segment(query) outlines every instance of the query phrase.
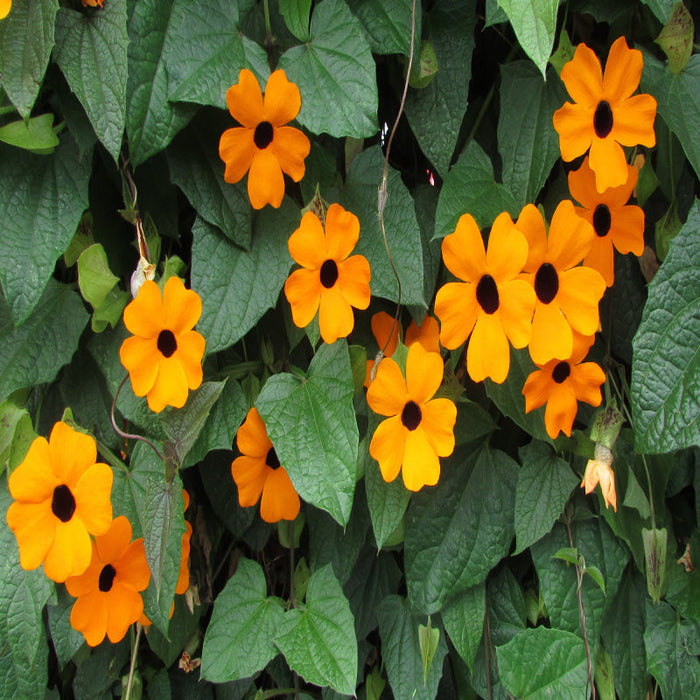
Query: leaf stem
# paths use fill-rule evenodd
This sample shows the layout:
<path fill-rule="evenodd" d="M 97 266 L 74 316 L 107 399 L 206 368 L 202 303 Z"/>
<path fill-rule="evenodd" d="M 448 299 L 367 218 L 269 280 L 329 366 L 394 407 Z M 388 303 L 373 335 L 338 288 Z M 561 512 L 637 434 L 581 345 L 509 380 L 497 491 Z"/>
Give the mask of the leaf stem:
<path fill-rule="evenodd" d="M 132 684 L 133 684 L 133 679 L 136 666 L 136 659 L 141 635 L 143 628 L 141 624 L 137 621 L 136 625 L 137 629 L 136 636 L 132 650 L 130 667 L 127 685 L 124 696 L 124 700 L 130 700 Z"/>

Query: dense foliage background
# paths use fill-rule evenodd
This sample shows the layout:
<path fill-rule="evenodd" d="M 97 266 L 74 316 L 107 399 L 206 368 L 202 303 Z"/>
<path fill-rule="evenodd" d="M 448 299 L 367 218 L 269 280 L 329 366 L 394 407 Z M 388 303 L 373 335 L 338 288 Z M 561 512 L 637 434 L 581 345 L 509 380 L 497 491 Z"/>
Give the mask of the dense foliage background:
<path fill-rule="evenodd" d="M 616 405 L 625 422 L 613 449 L 618 511 L 578 487 L 592 452 L 594 409 L 581 403 L 572 438 L 547 436 L 542 409 L 526 414 L 521 388 L 533 367 L 526 349 L 514 351 L 507 382 L 474 384 L 465 372 L 464 351 L 447 352 L 443 395 L 457 400 L 456 450 L 443 462 L 440 483 L 411 495 L 399 479 L 387 485 L 367 449 L 378 419 L 368 408 L 362 385 L 366 363 L 377 351 L 369 320 L 380 309 L 393 314 L 398 291 L 376 213 L 388 132 L 397 118 L 411 46 L 412 9 L 409 0 L 207 0 L 104 0 L 104 7 L 85 8 L 76 0 L 16 0 L 0 27 L 0 472 L 20 464 L 31 441 L 63 417 L 95 436 L 102 458 L 114 468 L 113 515 L 125 514 L 144 541 L 152 576 L 144 601 L 152 624 L 135 648 L 135 629 L 121 643 L 90 648 L 68 622 L 73 598 L 38 571 L 21 570 L 13 532 L 0 522 L 0 694 L 9 697 L 120 697 L 133 666 L 132 697 L 263 698 L 286 693 L 327 698 L 542 697 L 700 698 L 700 573 L 691 562 L 700 557 L 700 354 L 700 62 L 692 44 L 696 3 L 664 30 L 674 9 L 670 0 L 529 0 L 417 0 L 415 13 L 416 63 L 390 154 L 384 228 L 402 286 L 402 321 L 421 320 L 447 276 L 439 244 L 467 211 L 486 229 L 503 210 L 516 217 L 526 203 L 541 204 L 548 219 L 569 188 L 551 116 L 568 98 L 558 73 L 581 41 L 603 60 L 618 35 L 644 52 L 641 89 L 657 99 L 656 147 L 647 151 L 635 197 L 646 215 L 645 255 L 616 257 L 615 282 L 601 302 L 601 329 L 591 355 L 606 372 L 603 407 Z M 207 341 L 203 383 L 183 409 L 154 414 L 125 384 L 116 403 L 118 425 L 157 441 L 169 457 L 165 465 L 146 444 L 120 438 L 109 424 L 111 403 L 125 374 L 117 352 L 127 333 L 121 318 L 138 260 L 138 228 L 142 226 L 158 278 L 178 274 L 203 298 L 199 329 Z M 348 340 L 324 345 L 317 325 L 296 329 L 282 287 L 293 265 L 286 243 L 317 190 L 326 202 L 339 202 L 360 217 L 358 250 L 370 260 L 372 300 Z M 225 184 L 218 138 L 233 124 L 224 97 L 245 66 L 264 84 L 272 68 L 283 68 L 303 96 L 297 123 L 312 140 L 304 179 L 290 182 L 281 208 L 251 209 L 244 183 Z M 253 508 L 240 508 L 230 469 L 237 430 L 253 404 L 266 420 L 272 441 L 304 503 L 296 522 L 266 525 Z M 184 532 L 182 485 L 193 499 L 186 516 L 193 526 L 189 592 L 174 596 Z M 0 480 L 0 513 L 11 501 L 5 475 Z"/>

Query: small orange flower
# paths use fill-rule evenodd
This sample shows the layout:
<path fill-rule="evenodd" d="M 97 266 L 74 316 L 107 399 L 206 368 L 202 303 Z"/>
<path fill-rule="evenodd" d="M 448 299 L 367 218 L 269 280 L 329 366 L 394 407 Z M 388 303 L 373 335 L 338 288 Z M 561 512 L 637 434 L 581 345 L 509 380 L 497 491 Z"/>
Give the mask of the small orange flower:
<path fill-rule="evenodd" d="M 167 280 L 162 297 L 156 282 L 147 280 L 143 283 L 136 298 L 127 305 L 123 315 L 125 326 L 134 335 L 124 340 L 120 349 L 120 360 L 129 373 L 134 393 L 138 396 L 147 396 L 149 408 L 155 412 L 160 412 L 168 405 L 181 408 L 187 400 L 189 389 L 197 389 L 202 381 L 202 359 L 205 348 L 205 341 L 202 335 L 192 330 L 201 315 L 202 307 L 201 300 L 196 292 L 186 289 L 183 282 L 177 277 L 171 277 Z"/>
<path fill-rule="evenodd" d="M 12 5 L 12 0 L 0 0 L 0 20 L 5 18 L 9 13 L 11 9 Z"/>
<path fill-rule="evenodd" d="M 486 252 L 481 234 L 473 216 L 466 214 L 460 217 L 455 232 L 446 236 L 442 243 L 442 255 L 448 270 L 464 282 L 447 283 L 438 291 L 435 302 L 435 312 L 441 323 L 440 342 L 445 348 L 456 349 L 471 335 L 467 352 L 467 370 L 473 381 L 478 382 L 489 376 L 496 383 L 504 382 L 508 374 L 510 363 L 509 341 L 517 348 L 526 347 L 531 337 L 531 323 L 535 302 L 535 293 L 531 285 L 518 278 L 528 257 L 528 244 L 522 233 L 516 229 L 509 215 L 504 212 L 499 215 L 493 223 Z"/>
<path fill-rule="evenodd" d="M 299 228 L 291 235 L 288 244 L 291 257 L 304 268 L 292 272 L 284 286 L 285 295 L 290 304 L 294 323 L 299 327 L 305 327 L 313 320 L 318 310 L 320 332 L 324 342 L 329 344 L 350 334 L 354 326 L 353 307 L 364 310 L 368 307 L 370 300 L 370 265 L 363 255 L 349 256 L 359 240 L 360 227 L 358 218 L 338 204 L 331 204 L 326 215 L 325 228 L 316 214 L 310 211 L 303 215 Z"/>
<path fill-rule="evenodd" d="M 611 467 L 612 463 L 612 454 L 610 450 L 601 444 L 596 444 L 594 459 L 587 462 L 583 480 L 581 485 L 587 495 L 591 493 L 599 483 L 600 485 L 602 494 L 607 508 L 612 505 L 616 513 L 617 510 L 615 478 L 614 472 Z"/>
<path fill-rule="evenodd" d="M 275 70 L 267 81 L 264 98 L 257 80 L 251 71 L 245 68 L 240 71 L 239 82 L 228 89 L 226 96 L 227 105 L 232 116 L 242 126 L 229 129 L 222 134 L 219 145 L 220 158 L 226 163 L 224 179 L 229 183 L 236 183 L 248 172 L 247 188 L 251 205 L 257 210 L 269 203 L 276 208 L 280 207 L 285 191 L 283 172 L 290 176 L 294 182 L 299 182 L 305 174 L 304 160 L 310 152 L 310 141 L 302 131 L 285 125 L 296 117 L 301 107 L 301 97 L 298 87 L 287 79 L 283 70 Z"/>
<path fill-rule="evenodd" d="M 594 235 L 592 227 L 576 214 L 572 202 L 566 199 L 558 205 L 552 219 L 548 236 L 542 214 L 534 205 L 528 204 L 520 214 L 516 226 L 527 238 L 529 251 L 522 278 L 534 287 L 536 299 L 529 350 L 533 361 L 541 366 L 553 359 L 565 360 L 572 356 L 573 349 L 573 330 L 585 335 L 593 335 L 599 327 L 599 302 L 605 292 L 605 284 L 598 271 L 578 265 L 591 248 Z"/>
<path fill-rule="evenodd" d="M 561 77 L 574 103 L 568 102 L 554 113 L 553 124 L 559 135 L 562 158 L 570 162 L 590 149 L 590 166 L 595 173 L 598 192 L 625 184 L 627 177 L 627 164 L 622 146 L 634 146 L 638 144 L 650 147 L 655 145 L 654 123 L 657 104 L 652 96 L 645 94 L 632 95 L 639 85 L 644 60 L 640 51 L 628 48 L 624 37 L 619 37 L 612 45 L 603 75 L 600 63 L 594 52 L 584 44 L 578 44 L 573 59 L 562 68 Z"/>
<path fill-rule="evenodd" d="M 537 409 L 546 403 L 545 416 L 545 425 L 548 435 L 553 439 L 557 437 L 560 431 L 569 436 L 578 410 L 577 400 L 597 407 L 602 401 L 600 386 L 605 382 L 605 372 L 594 362 L 581 363 L 594 341 L 594 336 L 583 336 L 577 333 L 574 337 L 573 353 L 569 359 L 564 361 L 554 359 L 544 365 L 538 365 L 539 369 L 529 375 L 522 389 L 526 402 L 526 412 Z"/>
<path fill-rule="evenodd" d="M 591 169 L 588 156 L 577 171 L 571 171 L 568 176 L 569 187 L 571 194 L 583 207 L 575 207 L 575 212 L 591 224 L 595 232 L 591 249 L 584 259 L 584 265 L 599 270 L 609 288 L 614 282 L 614 257 L 613 246 L 622 254 L 633 253 L 640 257 L 644 250 L 644 232 L 645 220 L 643 208 L 635 205 L 628 205 L 628 201 L 638 182 L 638 170 L 631 165 L 627 166 L 627 179 L 621 186 L 607 189 L 602 194 L 597 191 L 595 184 L 595 175 Z"/>
<path fill-rule="evenodd" d="M 392 482 L 401 470 L 406 489 L 417 491 L 426 485 L 436 485 L 440 474 L 439 457 L 449 456 L 454 448 L 454 427 L 456 419 L 456 406 L 451 400 L 444 398 L 432 398 L 439 388 L 443 378 L 444 364 L 439 354 L 426 351 L 420 343 L 414 343 L 408 350 L 405 379 L 397 363 L 392 358 L 385 358 L 378 367 L 376 375 L 367 392 L 367 401 L 373 412 L 389 417 L 378 425 L 370 444 L 370 455 L 378 462 L 385 482 Z"/>
<path fill-rule="evenodd" d="M 120 641 L 125 635 L 130 625 L 139 620 L 143 610 L 143 602 L 140 592 L 147 588 L 150 578 L 150 571 L 146 560 L 143 537 L 131 542 L 132 531 L 131 524 L 125 516 L 119 516 L 112 523 L 110 528 L 105 534 L 96 537 L 92 547 L 92 557 L 89 567 L 82 575 L 68 578 L 66 584 L 67 591 L 77 599 L 72 608 L 70 618 L 71 625 L 85 636 L 87 644 L 94 647 L 101 643 L 106 635 L 113 644 Z"/>
<path fill-rule="evenodd" d="M 295 520 L 300 510 L 300 500 L 284 467 L 280 465 L 276 452 L 268 436 L 265 424 L 254 406 L 238 430 L 236 439 L 238 447 L 242 455 L 233 461 L 231 467 L 232 476 L 238 488 L 240 506 L 245 507 L 254 506 L 262 496 L 260 508 L 261 517 L 265 522 L 272 523 L 282 520 Z"/>
<path fill-rule="evenodd" d="M 112 520 L 112 508 L 110 497 L 113 479 L 112 470 L 105 464 L 97 463 L 96 442 L 91 436 L 77 432 L 63 422 L 54 424 L 48 443 L 44 437 L 37 437 L 32 443 L 23 462 L 9 476 L 9 489 L 14 499 L 7 512 L 7 521 L 18 542 L 21 566 L 25 569 L 36 569 L 43 561 L 45 574 L 54 581 L 63 582 L 69 577 L 84 572 L 90 563 L 91 551 L 90 534 L 101 535 L 107 531 Z"/>

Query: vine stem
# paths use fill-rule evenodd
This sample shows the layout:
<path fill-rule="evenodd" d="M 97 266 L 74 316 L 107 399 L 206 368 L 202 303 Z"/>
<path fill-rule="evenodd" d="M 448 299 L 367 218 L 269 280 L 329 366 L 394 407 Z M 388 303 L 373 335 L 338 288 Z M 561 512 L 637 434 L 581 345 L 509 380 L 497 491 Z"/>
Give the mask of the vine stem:
<path fill-rule="evenodd" d="M 135 673 L 137 653 L 141 635 L 143 628 L 141 624 L 138 622 L 136 623 L 137 629 L 136 636 L 132 650 L 132 653 L 130 667 L 127 685 L 124 696 L 124 700 L 130 700 L 134 674 Z"/>
<path fill-rule="evenodd" d="M 294 573 L 295 573 L 294 521 L 293 520 L 289 522 L 289 553 L 290 575 L 290 584 L 289 607 L 291 609 L 295 607 Z M 294 691 L 295 700 L 299 700 L 299 682 L 298 675 L 295 670 L 293 673 Z"/>

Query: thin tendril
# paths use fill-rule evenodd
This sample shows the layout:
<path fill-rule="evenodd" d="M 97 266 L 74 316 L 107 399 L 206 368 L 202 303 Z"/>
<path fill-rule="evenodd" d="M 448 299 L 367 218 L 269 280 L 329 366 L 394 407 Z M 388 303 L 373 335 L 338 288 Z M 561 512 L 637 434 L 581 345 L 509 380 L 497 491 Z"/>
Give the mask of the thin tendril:
<path fill-rule="evenodd" d="M 141 624 L 137 621 L 137 632 L 133 647 L 130 667 L 127 685 L 124 695 L 124 700 L 130 700 L 132 686 L 136 663 L 136 660 L 141 633 L 143 628 Z"/>

